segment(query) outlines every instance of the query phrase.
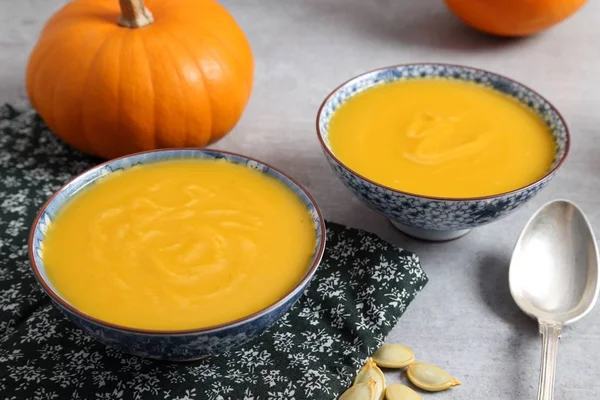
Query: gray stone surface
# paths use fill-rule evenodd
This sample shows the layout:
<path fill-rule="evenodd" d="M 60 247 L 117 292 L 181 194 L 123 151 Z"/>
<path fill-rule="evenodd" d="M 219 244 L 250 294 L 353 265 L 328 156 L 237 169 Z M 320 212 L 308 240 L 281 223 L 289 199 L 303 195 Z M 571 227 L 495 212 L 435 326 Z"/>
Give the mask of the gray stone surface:
<path fill-rule="evenodd" d="M 255 89 L 245 115 L 233 133 L 214 147 L 241 152 L 275 164 L 302 182 L 316 198 L 328 219 L 374 232 L 396 244 L 417 252 L 431 280 L 388 339 L 411 346 L 419 358 L 447 368 L 465 383 L 460 388 L 423 398 L 466 400 L 481 399 L 534 399 L 537 391 L 540 345 L 535 324 L 519 312 L 509 294 L 506 273 L 512 248 L 527 218 L 542 204 L 554 198 L 567 198 L 579 203 L 600 233 L 600 79 L 597 74 L 600 69 L 600 2 L 592 1 L 572 19 L 538 36 L 520 40 L 502 40 L 480 35 L 461 25 L 438 0 L 242 0 L 223 1 L 247 33 L 256 57 Z M 314 129 L 316 110 L 329 91 L 346 79 L 364 71 L 386 65 L 421 61 L 436 61 L 466 64 L 505 74 L 535 88 L 555 104 L 571 126 L 573 142 L 569 159 L 554 181 L 527 206 L 503 220 L 481 228 L 456 241 L 438 244 L 414 241 L 395 231 L 384 218 L 366 208 L 333 176 L 321 153 Z M 0 102 L 15 102 L 24 98 L 23 77 L 26 60 L 45 19 L 66 1 L 62 0 L 0 0 Z M 565 331 L 559 352 L 556 399 L 598 400 L 600 389 L 600 306 L 587 317 Z M 391 382 L 403 380 L 397 372 L 387 374 Z"/>

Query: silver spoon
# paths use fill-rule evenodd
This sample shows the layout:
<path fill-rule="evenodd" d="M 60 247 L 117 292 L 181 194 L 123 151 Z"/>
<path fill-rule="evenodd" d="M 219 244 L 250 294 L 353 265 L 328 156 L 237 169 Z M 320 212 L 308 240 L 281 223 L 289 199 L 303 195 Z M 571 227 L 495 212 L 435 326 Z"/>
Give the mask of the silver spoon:
<path fill-rule="evenodd" d="M 593 308 L 598 296 L 599 283 L 598 266 L 598 251 L 594 234 L 588 220 L 580 209 L 574 203 L 564 200 L 557 200 L 542 206 L 531 218 L 526 225 L 517 242 L 511 260 L 509 275 L 509 283 L 512 297 L 523 312 L 538 320 L 540 333 L 542 337 L 542 357 L 538 396 L 538 400 L 553 400 L 557 349 L 563 326 L 576 321 L 584 316 Z"/>

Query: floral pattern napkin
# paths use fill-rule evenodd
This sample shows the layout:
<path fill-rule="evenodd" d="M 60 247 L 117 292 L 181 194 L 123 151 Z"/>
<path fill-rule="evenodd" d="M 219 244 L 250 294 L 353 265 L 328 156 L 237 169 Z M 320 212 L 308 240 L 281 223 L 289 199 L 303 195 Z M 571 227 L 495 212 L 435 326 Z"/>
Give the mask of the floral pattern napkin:
<path fill-rule="evenodd" d="M 355 373 L 369 355 L 380 345 L 427 280 L 416 254 L 394 247 L 373 234 L 327 222 L 327 247 L 323 261 L 309 287 L 291 311 L 259 338 L 243 346 L 209 359 L 186 363 L 158 362 L 124 354 L 96 342 L 68 321 L 50 302 L 33 277 L 27 256 L 27 235 L 34 216 L 45 200 L 68 179 L 100 161 L 73 151 L 52 135 L 34 112 L 5 105 L 0 108 L 0 399 L 120 399 L 217 400 L 334 399 L 349 385 Z"/>

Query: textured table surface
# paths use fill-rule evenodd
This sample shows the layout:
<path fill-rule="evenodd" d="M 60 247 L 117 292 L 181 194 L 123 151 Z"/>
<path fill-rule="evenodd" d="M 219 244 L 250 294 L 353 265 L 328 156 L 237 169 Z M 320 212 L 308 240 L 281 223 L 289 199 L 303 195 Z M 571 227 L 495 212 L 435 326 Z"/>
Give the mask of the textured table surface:
<path fill-rule="evenodd" d="M 383 238 L 418 253 L 431 280 L 387 340 L 412 346 L 420 360 L 433 362 L 448 369 L 464 383 L 460 388 L 423 398 L 450 399 L 534 399 L 537 392 L 540 345 L 536 325 L 516 308 L 508 291 L 507 272 L 512 248 L 524 224 L 537 207 L 554 198 L 567 198 L 580 204 L 600 233 L 600 79 L 597 74 L 600 69 L 600 2 L 592 1 L 572 19 L 541 35 L 521 40 L 501 40 L 483 36 L 464 27 L 446 10 L 441 0 L 285 0 L 223 1 L 250 38 L 256 60 L 255 89 L 245 115 L 233 133 L 215 146 L 252 155 L 278 166 L 302 182 L 315 197 L 328 219 L 378 233 Z M 414 241 L 395 231 L 384 218 L 364 207 L 334 176 L 321 153 L 314 129 L 316 112 L 323 98 L 339 83 L 363 71 L 392 64 L 422 61 L 450 62 L 485 68 L 514 78 L 538 90 L 558 107 L 571 127 L 573 143 L 569 159 L 552 183 L 526 206 L 505 219 L 476 230 L 457 241 L 435 244 Z M 45 19 L 66 1 L 62 0 L 0 0 L 0 102 L 14 102 L 24 99 L 23 77 L 26 60 Z M 600 306 L 590 315 L 565 331 L 559 351 L 556 399 L 596 400 L 600 391 Z M 389 381 L 405 380 L 397 373 L 389 373 Z"/>

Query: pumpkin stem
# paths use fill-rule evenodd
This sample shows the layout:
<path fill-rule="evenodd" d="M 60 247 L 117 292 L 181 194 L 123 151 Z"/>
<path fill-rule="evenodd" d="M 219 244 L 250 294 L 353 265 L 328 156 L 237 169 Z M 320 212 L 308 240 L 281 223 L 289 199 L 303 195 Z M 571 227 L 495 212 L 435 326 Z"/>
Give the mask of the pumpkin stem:
<path fill-rule="evenodd" d="M 144 5 L 143 0 L 119 0 L 121 12 L 118 22 L 119 25 L 129 28 L 139 28 L 151 24 L 153 21 L 153 15 Z"/>

